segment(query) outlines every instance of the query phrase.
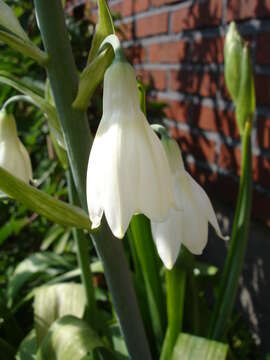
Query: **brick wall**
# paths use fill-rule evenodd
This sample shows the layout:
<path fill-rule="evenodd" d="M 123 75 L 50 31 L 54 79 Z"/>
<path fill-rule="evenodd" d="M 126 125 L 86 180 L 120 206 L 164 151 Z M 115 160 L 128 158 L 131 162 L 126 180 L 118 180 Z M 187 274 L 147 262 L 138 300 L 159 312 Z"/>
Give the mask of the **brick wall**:
<path fill-rule="evenodd" d="M 153 85 L 152 97 L 167 103 L 165 121 L 172 133 L 178 140 L 184 155 L 188 169 L 213 196 L 235 205 L 241 157 L 239 134 L 235 122 L 234 109 L 224 83 L 223 66 L 223 45 L 227 24 L 232 20 L 237 21 L 240 33 L 250 42 L 256 77 L 257 107 L 253 135 L 253 155 L 254 197 L 253 216 L 262 220 L 270 226 L 270 0 L 124 0 L 110 0 L 109 3 L 112 10 L 121 14 L 123 18 L 115 23 L 124 31 L 123 44 L 131 55 L 138 74 Z"/>

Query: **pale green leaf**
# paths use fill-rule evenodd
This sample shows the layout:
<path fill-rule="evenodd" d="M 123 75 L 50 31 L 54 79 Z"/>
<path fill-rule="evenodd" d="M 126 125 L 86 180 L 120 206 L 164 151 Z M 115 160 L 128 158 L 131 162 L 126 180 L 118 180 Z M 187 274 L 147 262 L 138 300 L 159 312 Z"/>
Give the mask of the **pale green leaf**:
<path fill-rule="evenodd" d="M 20 345 L 18 351 L 16 355 L 16 360 L 35 360 L 36 356 L 37 348 L 36 337 L 35 332 L 33 329 L 23 340 Z"/>
<path fill-rule="evenodd" d="M 0 0 L 0 26 L 13 33 L 19 37 L 27 41 L 30 41 L 27 35 L 20 24 L 12 9 L 2 0 Z"/>
<path fill-rule="evenodd" d="M 52 325 L 37 354 L 37 360 L 65 360 L 69 359 L 76 360 L 80 360 L 84 357 L 91 354 L 96 347 L 105 347 L 101 340 L 93 330 L 84 321 L 69 315 L 58 320 Z"/>
<path fill-rule="evenodd" d="M 90 230 L 91 228 L 91 224 L 88 216 L 83 210 L 75 206 L 59 200 L 29 185 L 15 177 L 5 170 L 0 167 L 0 189 L 5 193 L 23 204 L 31 210 L 45 217 L 53 222 L 63 226 L 80 228 Z"/>
<path fill-rule="evenodd" d="M 47 274 L 51 273 L 55 275 L 64 271 L 55 271 L 56 267 L 59 269 L 60 265 L 64 270 L 69 271 L 70 269 L 70 264 L 61 256 L 57 255 L 53 253 L 45 252 L 33 254 L 18 264 L 13 274 L 9 283 L 8 291 L 9 297 L 12 301 L 16 297 L 19 291 L 29 282 L 42 274 Z"/>
<path fill-rule="evenodd" d="M 48 57 L 47 54 L 42 51 L 30 41 L 27 41 L 9 32 L 4 30 L 0 30 L 0 40 L 4 42 L 11 47 L 25 55 L 30 57 L 41 65 L 46 65 L 48 61 Z"/>
<path fill-rule="evenodd" d="M 96 28 L 94 37 L 92 43 L 91 49 L 89 53 L 88 60 L 88 65 L 93 61 L 97 54 L 98 54 L 99 48 L 102 42 L 108 35 L 116 33 L 115 32 L 114 26 L 111 14 L 108 6 L 106 0 L 98 0 L 99 15 L 99 19 Z"/>
<path fill-rule="evenodd" d="M 45 114 L 52 129 L 57 140 L 63 147 L 65 146 L 63 137 L 55 107 L 52 105 L 45 99 L 40 95 L 40 91 L 37 90 L 36 86 L 32 86 L 29 80 L 25 79 L 20 79 L 6 71 L 0 71 L 0 82 L 10 86 L 29 97 L 29 102 L 33 103 L 35 106 L 39 107 L 41 111 Z"/>
<path fill-rule="evenodd" d="M 177 342 L 174 348 L 172 360 L 225 360 L 227 355 L 228 350 L 228 346 L 225 344 L 204 338 L 182 333 L 178 338 Z"/>
<path fill-rule="evenodd" d="M 40 287 L 35 291 L 34 306 L 35 327 L 37 338 L 37 343 L 41 344 L 42 340 L 47 334 L 50 326 L 54 322 L 65 315 L 73 315 L 79 318 L 82 318 L 85 309 L 86 301 L 84 288 L 81 284 L 69 283 L 63 283 L 54 285 Z"/>

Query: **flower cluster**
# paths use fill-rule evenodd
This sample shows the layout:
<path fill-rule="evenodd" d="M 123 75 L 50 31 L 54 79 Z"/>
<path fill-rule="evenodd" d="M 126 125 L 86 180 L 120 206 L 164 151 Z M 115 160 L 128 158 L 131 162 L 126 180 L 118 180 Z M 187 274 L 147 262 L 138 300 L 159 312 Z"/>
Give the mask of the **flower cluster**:
<path fill-rule="evenodd" d="M 140 108 L 139 96 L 135 72 L 131 65 L 121 58 L 115 60 L 105 73 L 104 81 L 103 114 L 90 154 L 87 175 L 87 197 L 89 213 L 93 228 L 99 227 L 103 212 L 114 235 L 119 238 L 123 238 L 133 214 L 144 213 L 151 221 L 153 237 L 160 256 L 167 268 L 171 268 L 175 262 L 182 242 L 193 254 L 200 254 L 207 243 L 208 221 L 213 225 L 220 237 L 221 234 L 214 211 L 208 198 L 204 191 L 191 177 L 185 170 L 179 148 L 173 140 L 164 140 L 164 147 L 158 137 L 150 126 Z"/>

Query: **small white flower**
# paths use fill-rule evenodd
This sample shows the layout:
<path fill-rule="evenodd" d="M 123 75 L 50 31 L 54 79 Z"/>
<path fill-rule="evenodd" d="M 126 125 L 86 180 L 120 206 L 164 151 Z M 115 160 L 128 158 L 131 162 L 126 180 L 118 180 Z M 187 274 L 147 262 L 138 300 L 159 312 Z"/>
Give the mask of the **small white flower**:
<path fill-rule="evenodd" d="M 163 142 L 168 158 L 173 177 L 173 183 L 175 200 L 178 208 L 183 210 L 181 211 L 171 210 L 169 218 L 164 222 L 160 223 L 151 221 L 151 225 L 153 237 L 156 244 L 158 253 L 164 264 L 168 269 L 172 268 L 177 258 L 182 243 L 186 246 L 189 251 L 196 255 L 200 255 L 207 244 L 208 236 L 208 221 L 213 226 L 218 236 L 223 238 L 217 220 L 216 216 L 208 196 L 202 188 L 185 170 L 180 149 L 175 140 L 167 138 Z"/>
<path fill-rule="evenodd" d="M 5 110 L 1 110 L 0 113 L 0 166 L 11 173 L 14 176 L 27 183 L 32 179 L 32 168 L 30 158 L 28 153 L 24 146 L 19 139 L 17 134 L 16 123 L 14 118 L 12 114 L 7 114 Z"/>
<path fill-rule="evenodd" d="M 99 227 L 104 212 L 108 223 L 114 235 L 119 238 L 123 238 L 133 214 L 142 213 L 154 221 L 164 221 L 168 215 L 173 202 L 172 180 L 166 155 L 162 144 L 148 123 L 140 109 L 139 98 L 135 73 L 131 65 L 122 61 L 115 61 L 106 71 L 104 81 L 103 114 L 90 154 L 87 175 L 87 198 L 90 218 L 92 222 L 92 228 Z"/>

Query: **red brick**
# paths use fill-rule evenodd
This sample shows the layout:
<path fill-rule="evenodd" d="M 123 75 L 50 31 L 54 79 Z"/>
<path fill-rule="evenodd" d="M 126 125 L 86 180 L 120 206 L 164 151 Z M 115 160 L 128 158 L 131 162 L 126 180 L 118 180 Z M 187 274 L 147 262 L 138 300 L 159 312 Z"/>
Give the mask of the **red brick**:
<path fill-rule="evenodd" d="M 257 140 L 259 147 L 264 149 L 265 150 L 270 150 L 270 117 L 259 116 L 257 120 Z"/>
<path fill-rule="evenodd" d="M 149 6 L 149 0 L 123 0 L 122 3 L 122 7 L 121 12 L 124 17 L 126 16 L 130 16 L 136 13 L 142 12 L 147 10 Z"/>
<path fill-rule="evenodd" d="M 179 32 L 185 30 L 205 27 L 216 26 L 221 24 L 222 12 L 222 0 L 203 0 L 190 6 L 187 6 L 175 11 L 172 18 L 173 24 L 173 32 Z"/>
<path fill-rule="evenodd" d="M 134 26 L 135 26 L 133 22 L 128 22 L 130 23 L 124 23 L 119 25 L 117 29 L 117 35 L 119 36 L 120 40 L 129 40 L 133 39 L 134 33 Z"/>
<path fill-rule="evenodd" d="M 170 4 L 175 3 L 178 1 L 176 0 L 151 0 L 151 5 L 155 7 L 161 7 L 159 6 Z"/>
<path fill-rule="evenodd" d="M 200 129 L 217 132 L 225 136 L 233 138 L 237 140 L 240 136 L 236 122 L 234 112 L 230 111 L 219 110 L 214 108 L 202 106 L 194 106 L 191 116 L 192 116 L 192 124 Z"/>
<path fill-rule="evenodd" d="M 222 143 L 218 160 L 218 166 L 223 169 L 227 170 L 233 173 L 235 173 L 239 175 L 240 171 L 241 161 L 241 152 L 240 148 L 228 146 Z"/>
<path fill-rule="evenodd" d="M 137 19 L 136 26 L 136 36 L 140 38 L 140 37 L 144 37 L 165 33 L 168 31 L 168 13 L 161 13 L 163 14 L 158 14 L 151 16 L 145 17 L 138 20 Z"/>
<path fill-rule="evenodd" d="M 270 33 L 262 33 L 257 35 L 256 50 L 256 62 L 262 64 L 270 64 Z"/>
<path fill-rule="evenodd" d="M 202 73 L 204 72 L 197 72 L 184 70 L 178 71 L 174 70 L 170 72 L 169 81 L 169 88 L 174 91 L 177 91 L 190 94 L 198 94 L 202 96 L 210 96 L 214 97 L 216 95 L 217 87 L 217 74 L 208 72 Z"/>
<path fill-rule="evenodd" d="M 270 159 L 260 156 L 253 156 L 252 162 L 253 176 L 254 181 L 262 186 L 268 188 L 269 190 L 270 186 Z"/>
<path fill-rule="evenodd" d="M 269 105 L 270 103 L 270 76 L 264 75 L 256 75 L 255 79 L 255 83 L 256 99 L 257 104 L 262 105 Z"/>
<path fill-rule="evenodd" d="M 181 150 L 185 153 L 193 155 L 196 159 L 208 162 L 210 164 L 215 162 L 216 154 L 216 144 L 214 141 L 207 139 L 201 135 L 194 135 L 189 132 L 181 130 L 175 127 L 171 127 L 171 132 L 172 136 L 179 142 Z"/>
<path fill-rule="evenodd" d="M 233 20 L 241 20 L 249 18 L 260 17 L 270 17 L 270 0 L 228 0 L 227 5 L 226 19 L 228 23 L 229 22 Z"/>
<path fill-rule="evenodd" d="M 130 47 L 125 49 L 126 54 L 131 63 L 135 64 L 139 64 L 147 62 L 146 61 L 146 49 L 140 45 L 135 45 L 137 46 Z"/>
<path fill-rule="evenodd" d="M 188 43 L 185 41 L 178 41 L 174 42 L 162 43 L 153 44 L 149 46 L 149 62 L 152 63 L 178 63 L 186 61 Z"/>
<path fill-rule="evenodd" d="M 189 110 L 192 105 L 190 103 L 182 101 L 181 102 L 175 101 L 166 101 L 165 114 L 168 119 L 175 120 L 181 122 L 188 122 L 189 118 Z"/>
<path fill-rule="evenodd" d="M 160 70 L 139 70 L 137 71 L 138 77 L 141 77 L 144 83 L 149 84 L 153 87 L 158 90 L 165 90 L 166 86 L 166 71 Z"/>
<path fill-rule="evenodd" d="M 223 58 L 224 38 L 218 37 L 220 38 L 211 39 L 203 38 L 195 39 L 195 41 L 190 44 L 190 56 L 191 62 L 196 63 L 223 63 L 224 59 Z"/>

